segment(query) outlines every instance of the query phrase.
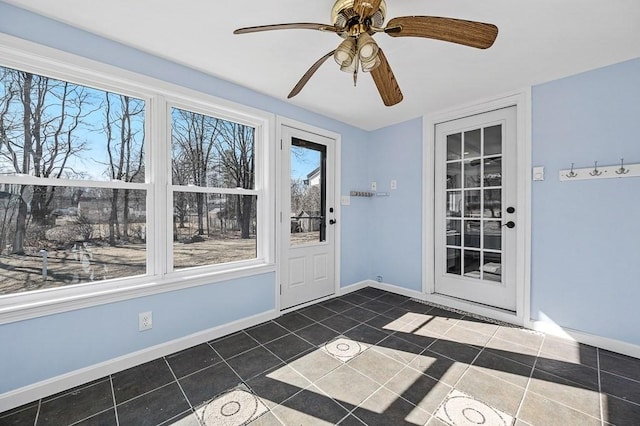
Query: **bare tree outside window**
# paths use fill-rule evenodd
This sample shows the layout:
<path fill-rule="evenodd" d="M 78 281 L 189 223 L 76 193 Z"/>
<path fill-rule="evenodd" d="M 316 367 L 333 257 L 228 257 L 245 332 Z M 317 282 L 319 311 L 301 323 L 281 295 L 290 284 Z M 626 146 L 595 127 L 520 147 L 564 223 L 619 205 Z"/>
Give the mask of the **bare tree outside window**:
<path fill-rule="evenodd" d="M 174 108 L 172 112 L 172 182 L 175 188 L 173 200 L 174 220 L 174 268 L 181 268 L 210 265 L 256 258 L 257 206 L 258 200 L 255 188 L 255 128 L 211 116 Z M 208 248 L 208 256 L 194 256 L 204 247 Z M 183 188 L 196 187 L 197 191 L 186 192 Z M 191 262 L 187 261 L 186 253 L 191 253 Z"/>

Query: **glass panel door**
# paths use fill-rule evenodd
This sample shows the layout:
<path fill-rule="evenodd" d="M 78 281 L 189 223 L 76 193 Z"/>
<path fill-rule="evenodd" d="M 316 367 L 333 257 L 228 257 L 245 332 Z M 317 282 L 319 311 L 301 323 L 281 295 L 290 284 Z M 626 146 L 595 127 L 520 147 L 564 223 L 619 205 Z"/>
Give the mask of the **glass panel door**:
<path fill-rule="evenodd" d="M 516 300 L 515 281 L 516 213 L 513 207 L 517 198 L 515 177 L 516 151 L 515 108 L 511 107 L 446 122 L 436 126 L 435 167 L 435 282 L 434 287 L 436 293 L 510 310 L 514 309 Z"/>

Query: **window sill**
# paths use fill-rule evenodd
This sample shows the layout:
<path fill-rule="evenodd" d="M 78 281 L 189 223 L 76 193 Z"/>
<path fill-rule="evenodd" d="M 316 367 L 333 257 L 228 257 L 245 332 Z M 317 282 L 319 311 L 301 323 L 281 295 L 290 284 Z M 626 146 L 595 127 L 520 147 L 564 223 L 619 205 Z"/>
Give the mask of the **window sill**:
<path fill-rule="evenodd" d="M 275 272 L 275 264 L 260 263 L 248 266 L 244 265 L 236 268 L 219 271 L 187 274 L 183 273 L 171 275 L 164 278 L 157 276 L 144 276 L 123 280 L 81 284 L 66 288 L 57 288 L 28 293 L 19 293 L 0 297 L 0 325 L 105 304 L 177 290 L 263 274 Z"/>

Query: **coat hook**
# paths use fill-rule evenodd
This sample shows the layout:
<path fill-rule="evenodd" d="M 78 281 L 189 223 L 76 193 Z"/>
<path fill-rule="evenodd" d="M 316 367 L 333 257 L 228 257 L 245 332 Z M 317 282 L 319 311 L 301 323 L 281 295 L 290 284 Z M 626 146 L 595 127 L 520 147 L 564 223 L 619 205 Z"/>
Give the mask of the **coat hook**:
<path fill-rule="evenodd" d="M 599 176 L 603 173 L 602 172 L 598 170 L 597 163 L 599 162 L 595 161 L 594 164 L 594 170 L 588 174 L 592 175 L 590 176 Z"/>
<path fill-rule="evenodd" d="M 571 168 L 570 172 L 566 174 L 566 177 L 571 178 L 578 176 L 576 175 L 578 174 L 574 172 L 574 163 L 571 163 Z"/>
<path fill-rule="evenodd" d="M 620 175 L 629 173 L 629 169 L 626 169 L 624 166 L 624 160 L 625 159 L 621 158 L 621 163 L 620 168 L 615 171 L 616 173 L 616 174 Z"/>

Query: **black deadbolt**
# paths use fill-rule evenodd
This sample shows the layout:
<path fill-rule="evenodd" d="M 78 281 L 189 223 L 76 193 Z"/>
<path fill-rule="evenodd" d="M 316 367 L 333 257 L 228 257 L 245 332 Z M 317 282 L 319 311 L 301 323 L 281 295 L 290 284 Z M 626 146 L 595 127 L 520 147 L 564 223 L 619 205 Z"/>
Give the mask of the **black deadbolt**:
<path fill-rule="evenodd" d="M 515 212 L 515 208 L 513 207 L 508 207 L 506 210 L 506 212 L 511 214 Z"/>

